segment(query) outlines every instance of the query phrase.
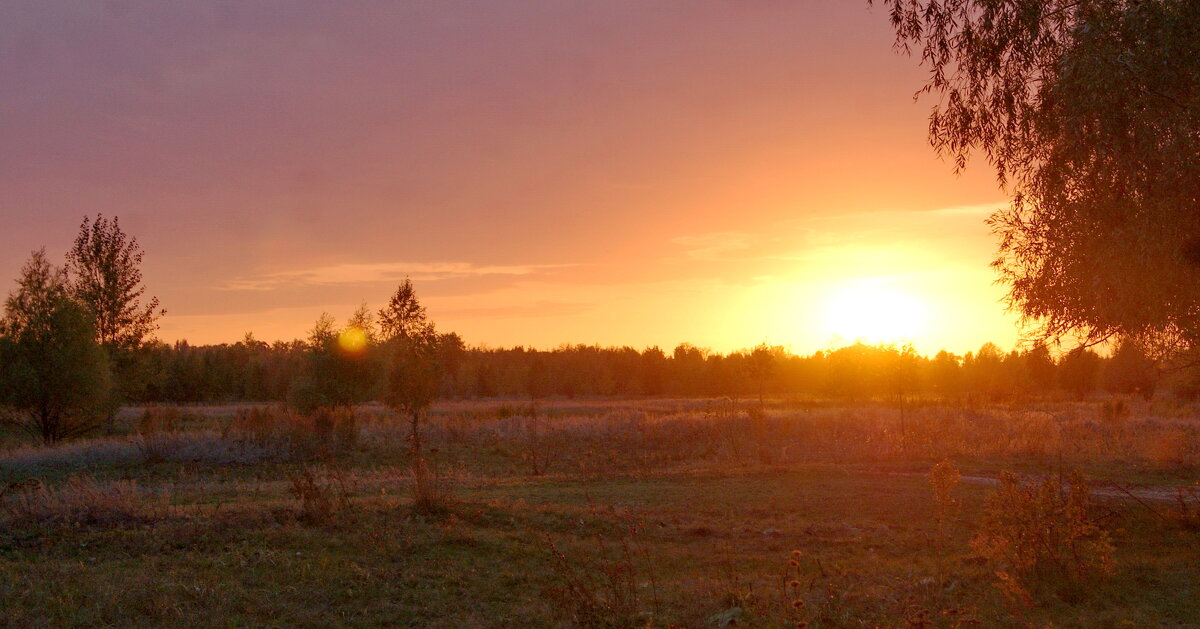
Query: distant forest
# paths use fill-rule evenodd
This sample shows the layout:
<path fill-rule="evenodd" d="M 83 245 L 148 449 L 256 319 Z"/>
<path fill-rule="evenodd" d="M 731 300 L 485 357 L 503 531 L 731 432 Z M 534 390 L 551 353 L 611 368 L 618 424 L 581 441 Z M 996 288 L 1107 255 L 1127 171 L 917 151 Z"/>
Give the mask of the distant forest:
<path fill-rule="evenodd" d="M 802 396 L 864 399 L 903 395 L 969 398 L 984 401 L 1050 396 L 1083 398 L 1101 392 L 1150 397 L 1163 382 L 1175 394 L 1194 398 L 1197 386 L 1179 374 L 1166 379 L 1135 346 L 1126 343 L 1107 357 L 1083 348 L 1056 357 L 1044 347 L 1006 353 L 990 343 L 961 357 L 943 351 L 930 358 L 901 347 L 859 344 L 800 357 L 769 345 L 722 355 L 683 343 L 668 353 L 655 346 L 641 351 L 629 347 L 563 346 L 552 350 L 467 348 L 456 334 L 440 334 L 437 355 L 442 365 L 439 395 L 443 398 L 622 396 Z M 303 379 L 313 349 L 308 341 L 266 343 L 249 336 L 235 344 L 203 345 L 147 343 L 134 389 L 125 392 L 129 401 L 172 403 L 259 401 L 286 401 Z M 376 399 L 369 384 L 380 379 L 383 368 L 366 357 L 352 375 L 363 387 L 360 399 Z"/>

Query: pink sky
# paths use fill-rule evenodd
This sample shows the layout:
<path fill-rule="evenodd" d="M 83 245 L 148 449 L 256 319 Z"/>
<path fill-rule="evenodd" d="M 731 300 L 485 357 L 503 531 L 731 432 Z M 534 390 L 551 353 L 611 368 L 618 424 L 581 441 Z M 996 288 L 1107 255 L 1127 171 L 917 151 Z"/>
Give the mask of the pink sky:
<path fill-rule="evenodd" d="M 864 2 L 743 0 L 557 2 L 59 2 L 28 0 L 0 8 L 0 221 L 0 272 L 13 279 L 30 250 L 43 246 L 60 259 L 85 214 L 115 215 L 145 250 L 145 283 L 168 310 L 159 337 L 205 343 L 238 340 L 247 330 L 266 340 L 302 337 L 322 310 L 342 319 L 363 301 L 376 308 L 409 275 L 440 329 L 458 331 L 470 344 L 551 346 L 570 342 L 669 347 L 684 341 L 724 351 L 768 341 L 807 353 L 837 341 L 829 304 L 848 286 L 870 285 L 913 298 L 924 320 L 912 338 L 922 349 L 968 351 L 989 340 L 1010 346 L 1016 335 L 987 265 L 995 246 L 981 220 L 1005 198 L 984 163 L 958 177 L 930 151 L 924 136 L 930 101 L 912 102 L 924 74 L 915 61 L 895 54 L 885 12 Z"/>

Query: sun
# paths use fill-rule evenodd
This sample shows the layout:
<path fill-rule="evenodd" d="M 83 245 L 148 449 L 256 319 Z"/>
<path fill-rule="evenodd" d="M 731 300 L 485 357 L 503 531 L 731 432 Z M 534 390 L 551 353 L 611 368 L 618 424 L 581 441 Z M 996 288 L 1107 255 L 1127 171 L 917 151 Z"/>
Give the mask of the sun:
<path fill-rule="evenodd" d="M 882 287 L 875 283 L 862 282 L 840 288 L 830 296 L 825 311 L 825 325 L 827 332 L 837 340 L 844 342 L 887 343 L 896 344 L 911 343 L 926 333 L 927 311 L 923 303 L 912 295 Z"/>

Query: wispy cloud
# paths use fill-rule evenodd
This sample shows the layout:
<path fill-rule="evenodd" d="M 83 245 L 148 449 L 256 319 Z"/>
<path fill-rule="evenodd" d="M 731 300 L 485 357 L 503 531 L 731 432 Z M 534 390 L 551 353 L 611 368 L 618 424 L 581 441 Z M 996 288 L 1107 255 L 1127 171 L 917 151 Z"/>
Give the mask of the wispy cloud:
<path fill-rule="evenodd" d="M 1006 200 L 983 204 L 959 206 L 942 208 L 932 211 L 932 213 L 946 215 L 973 215 L 984 216 L 989 215 L 1000 209 L 1008 207 L 1010 203 Z"/>
<path fill-rule="evenodd" d="M 684 249 L 683 256 L 688 259 L 711 260 L 725 259 L 750 249 L 752 242 L 757 238 L 752 234 L 741 232 L 715 232 L 704 234 L 679 236 L 670 241 Z"/>
<path fill-rule="evenodd" d="M 288 287 L 319 286 L 396 282 L 407 277 L 419 281 L 431 281 L 490 276 L 531 276 L 542 272 L 573 265 L 481 265 L 465 262 L 394 262 L 390 263 L 350 263 L 262 274 L 230 280 L 219 287 L 224 290 L 237 291 L 262 291 Z"/>

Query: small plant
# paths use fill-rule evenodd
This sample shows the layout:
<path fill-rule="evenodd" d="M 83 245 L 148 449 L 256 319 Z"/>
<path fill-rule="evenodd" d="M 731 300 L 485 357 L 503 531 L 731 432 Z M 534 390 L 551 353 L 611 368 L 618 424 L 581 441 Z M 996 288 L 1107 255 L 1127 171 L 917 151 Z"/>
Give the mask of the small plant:
<path fill-rule="evenodd" d="M 524 423 L 525 441 L 522 457 L 530 466 L 530 475 L 535 476 L 541 476 L 545 474 L 551 462 L 551 451 L 542 424 L 542 420 L 538 413 L 538 407 L 536 403 L 530 403 L 527 410 Z"/>
<path fill-rule="evenodd" d="M 298 471 L 291 476 L 289 491 L 300 503 L 299 520 L 311 524 L 323 524 L 329 521 L 339 512 L 349 508 L 348 492 L 340 475 L 327 473 L 319 474 L 310 466 L 300 466 Z"/>
<path fill-rule="evenodd" d="M 971 542 L 973 549 L 990 562 L 999 578 L 997 586 L 1011 598 L 1028 600 L 1027 586 L 1040 583 L 1059 583 L 1072 589 L 1086 580 L 1111 574 L 1114 570 L 1113 547 L 1109 534 L 1099 527 L 1091 516 L 1090 490 L 1079 473 L 1073 473 L 1065 483 L 1057 477 L 1047 477 L 1039 483 L 1023 484 L 1015 474 L 1006 471 L 1000 477 L 1001 487 L 988 498 L 980 532 Z"/>
<path fill-rule="evenodd" d="M 150 464 L 161 462 L 168 457 L 170 444 L 165 434 L 178 430 L 182 415 L 177 408 L 171 407 L 165 408 L 147 407 L 137 422 L 136 429 L 137 438 L 136 443 L 145 463 Z"/>
<path fill-rule="evenodd" d="M 552 568 L 560 581 L 560 586 L 546 592 L 554 602 L 559 604 L 573 626 L 584 628 L 641 627 L 654 627 L 659 608 L 656 576 L 648 555 L 640 543 L 641 524 L 625 518 L 617 518 L 617 533 L 615 543 L 607 542 L 601 534 L 595 537 L 600 548 L 587 559 L 572 559 L 560 550 L 549 535 L 543 534 L 540 538 L 549 554 Z M 642 588 L 647 582 L 650 586 L 650 600 L 646 600 Z"/>
<path fill-rule="evenodd" d="M 1183 529 L 1193 531 L 1200 530 L 1200 480 L 1190 486 L 1176 488 L 1175 507 L 1171 515 L 1175 523 Z"/>
<path fill-rule="evenodd" d="M 333 439 L 333 445 L 336 452 L 343 454 L 351 451 L 356 447 L 358 439 L 358 427 L 357 418 L 353 409 L 345 408 L 334 412 Z"/>
<path fill-rule="evenodd" d="M 447 479 L 442 475 L 438 457 L 439 452 L 438 448 L 429 449 L 430 458 L 426 460 L 423 456 L 414 461 L 412 466 L 413 476 L 413 509 L 420 513 L 442 513 L 448 510 L 454 501 L 453 489 Z"/>
<path fill-rule="evenodd" d="M 801 564 L 803 553 L 798 550 L 792 550 L 785 574 L 784 617 L 796 627 L 808 627 L 811 619 L 811 612 L 805 599 L 805 593 L 813 589 L 816 584 L 817 577 L 805 574 Z"/>
<path fill-rule="evenodd" d="M 1104 424 L 1114 429 L 1122 429 L 1131 415 L 1131 410 L 1125 399 L 1121 398 L 1116 398 L 1103 401 L 1100 406 L 1100 412 L 1101 418 Z"/>
<path fill-rule="evenodd" d="M 960 472 L 948 458 L 933 466 L 930 472 L 930 481 L 934 495 L 936 524 L 939 534 L 944 534 L 948 522 L 953 511 L 957 505 L 957 501 L 953 496 L 954 490 L 960 482 L 961 476 Z"/>

